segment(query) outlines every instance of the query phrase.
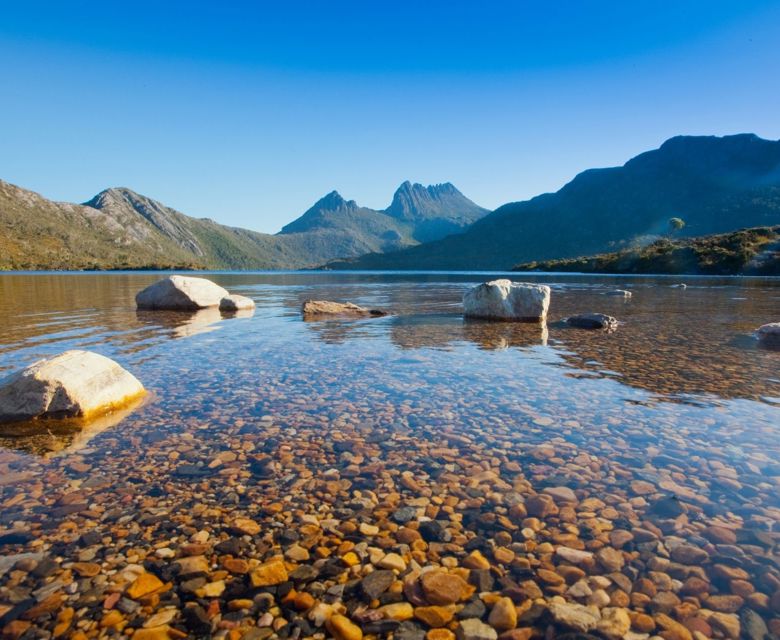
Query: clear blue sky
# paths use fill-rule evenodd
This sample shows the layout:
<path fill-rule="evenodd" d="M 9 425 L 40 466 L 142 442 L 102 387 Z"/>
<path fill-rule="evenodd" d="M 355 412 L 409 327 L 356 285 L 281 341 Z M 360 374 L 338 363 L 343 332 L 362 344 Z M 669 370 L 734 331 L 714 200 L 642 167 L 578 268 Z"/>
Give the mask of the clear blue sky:
<path fill-rule="evenodd" d="M 367 206 L 386 207 L 396 186 L 406 179 L 426 183 L 451 181 L 476 202 L 490 208 L 558 188 L 585 167 L 616 165 L 676 134 L 725 134 L 752 131 L 763 137 L 780 139 L 780 1 L 662 0 L 493 2 L 437 1 L 197 2 L 96 2 L 4 2 L 0 19 L 0 115 L 3 133 L 0 151 L 0 177 L 58 200 L 83 201 L 107 186 L 128 186 L 191 215 L 211 217 L 226 223 L 273 233 L 333 188 Z"/>

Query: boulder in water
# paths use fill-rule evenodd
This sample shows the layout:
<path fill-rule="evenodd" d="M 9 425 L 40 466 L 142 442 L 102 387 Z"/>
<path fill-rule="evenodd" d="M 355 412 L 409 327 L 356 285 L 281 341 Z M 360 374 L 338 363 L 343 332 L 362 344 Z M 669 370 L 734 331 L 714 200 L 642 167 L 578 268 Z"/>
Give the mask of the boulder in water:
<path fill-rule="evenodd" d="M 471 318 L 510 321 L 540 322 L 545 321 L 550 301 L 550 288 L 545 285 L 539 285 L 528 283 L 514 283 L 507 279 L 501 279 L 481 284 L 468 290 L 463 296 L 464 316 Z"/>
<path fill-rule="evenodd" d="M 255 302 L 249 297 L 233 294 L 223 297 L 219 304 L 219 308 L 221 311 L 232 312 L 243 310 L 255 309 Z"/>
<path fill-rule="evenodd" d="M 618 322 L 614 317 L 605 314 L 597 313 L 589 313 L 572 316 L 566 319 L 566 323 L 573 327 L 588 329 L 602 329 L 611 331 L 616 329 Z"/>
<path fill-rule="evenodd" d="M 306 300 L 302 306 L 302 314 L 307 318 L 314 318 L 318 316 L 338 316 L 379 317 L 387 315 L 385 311 L 374 309 L 368 309 L 349 302 L 343 303 L 321 300 Z"/>
<path fill-rule="evenodd" d="M 208 279 L 188 276 L 172 275 L 151 285 L 136 295 L 136 305 L 140 309 L 177 310 L 194 310 L 212 307 L 219 307 L 222 300 L 230 296 L 228 291 Z"/>
<path fill-rule="evenodd" d="M 756 334 L 760 344 L 763 346 L 773 348 L 780 348 L 780 322 L 776 322 L 763 325 L 757 329 Z"/>
<path fill-rule="evenodd" d="M 72 350 L 51 358 L 38 361 L 23 370 L 0 381 L 0 423 L 28 421 L 38 418 L 88 418 L 127 406 L 145 393 L 144 387 L 135 377 L 111 359 L 90 351 Z"/>

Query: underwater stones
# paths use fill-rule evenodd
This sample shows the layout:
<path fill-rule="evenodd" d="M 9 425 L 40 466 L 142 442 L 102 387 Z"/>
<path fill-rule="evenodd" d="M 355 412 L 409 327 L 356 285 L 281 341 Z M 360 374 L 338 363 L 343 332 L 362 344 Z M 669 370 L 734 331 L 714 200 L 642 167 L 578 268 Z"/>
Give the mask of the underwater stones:
<path fill-rule="evenodd" d="M 497 600 L 490 613 L 488 619 L 488 623 L 495 629 L 499 631 L 506 631 L 517 627 L 517 611 L 513 602 L 509 597 L 502 597 Z"/>
<path fill-rule="evenodd" d="M 573 327 L 587 329 L 601 329 L 610 331 L 616 329 L 618 325 L 618 321 L 614 317 L 600 313 L 588 313 L 586 314 L 575 315 L 566 319 L 566 323 Z"/>
<path fill-rule="evenodd" d="M 500 279 L 478 285 L 466 291 L 463 297 L 464 316 L 468 318 L 511 321 L 541 322 L 546 319 L 550 301 L 550 288 L 545 285 L 539 285 L 527 283 L 514 283 L 507 279 Z"/>
<path fill-rule="evenodd" d="M 230 312 L 254 309 L 255 305 L 254 301 L 248 297 L 235 294 L 231 294 L 222 298 L 219 303 L 219 310 L 221 311 Z"/>
<path fill-rule="evenodd" d="M 334 614 L 327 622 L 327 628 L 336 640 L 362 640 L 363 636 L 362 630 L 347 617 L 339 614 Z"/>
<path fill-rule="evenodd" d="M 131 374 L 114 361 L 99 354 L 80 350 L 72 350 L 53 357 L 38 361 L 19 372 L 0 381 L 0 423 L 46 418 L 80 418 L 87 419 L 127 405 L 141 397 L 145 392 L 143 385 Z"/>
<path fill-rule="evenodd" d="M 374 309 L 367 309 L 350 302 L 344 303 L 322 300 L 305 300 L 302 306 L 302 313 L 304 318 L 313 319 L 319 316 L 345 316 L 368 317 L 379 317 L 387 315 L 385 311 Z"/>
<path fill-rule="evenodd" d="M 369 574 L 361 581 L 360 585 L 363 592 L 369 599 L 376 599 L 390 587 L 395 580 L 395 573 L 391 570 L 376 570 Z"/>
<path fill-rule="evenodd" d="M 136 304 L 139 309 L 158 310 L 186 310 L 190 311 L 212 307 L 219 307 L 222 300 L 230 296 L 228 291 L 208 279 L 186 276 L 172 275 L 149 286 L 136 295 Z"/>

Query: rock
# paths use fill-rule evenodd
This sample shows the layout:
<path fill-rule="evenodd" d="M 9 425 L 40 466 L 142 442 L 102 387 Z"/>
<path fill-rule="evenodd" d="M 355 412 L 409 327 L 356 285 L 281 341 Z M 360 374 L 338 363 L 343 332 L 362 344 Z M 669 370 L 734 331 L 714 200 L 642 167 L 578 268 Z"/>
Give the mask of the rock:
<path fill-rule="evenodd" d="M 135 377 L 112 360 L 96 353 L 78 350 L 71 350 L 51 358 L 38 361 L 23 370 L 0 381 L 0 423 L 45 418 L 66 418 L 75 417 L 86 419 L 126 406 L 145 394 L 144 387 Z"/>
<path fill-rule="evenodd" d="M 387 315 L 385 311 L 374 309 L 367 309 L 350 302 L 342 303 L 320 300 L 306 300 L 302 306 L 302 314 L 306 317 L 340 315 L 366 317 L 379 317 Z"/>
<path fill-rule="evenodd" d="M 761 616 L 751 609 L 742 609 L 742 611 L 740 615 L 741 619 L 743 635 L 750 640 L 763 640 L 769 633 L 769 629 Z"/>
<path fill-rule="evenodd" d="M 559 624 L 581 632 L 586 632 L 596 627 L 599 621 L 598 610 L 583 605 L 570 603 L 552 602 L 547 606 L 554 620 Z"/>
<path fill-rule="evenodd" d="M 589 313 L 572 316 L 566 319 L 566 323 L 573 327 L 588 329 L 602 329 L 610 331 L 614 330 L 618 327 L 618 322 L 614 317 L 599 313 Z"/>
<path fill-rule="evenodd" d="M 617 289 L 615 290 L 609 291 L 605 293 L 606 296 L 617 297 L 621 297 L 627 299 L 632 298 L 632 292 L 630 291 Z"/>
<path fill-rule="evenodd" d="M 385 618 L 402 622 L 410 619 L 414 617 L 414 610 L 411 604 L 407 602 L 399 602 L 386 605 L 381 607 L 377 610 Z"/>
<path fill-rule="evenodd" d="M 733 614 L 718 612 L 712 612 L 707 620 L 713 628 L 732 640 L 736 640 L 740 637 L 741 627 L 739 616 Z"/>
<path fill-rule="evenodd" d="M 527 283 L 514 283 L 506 279 L 501 279 L 481 284 L 467 291 L 463 297 L 464 315 L 470 318 L 540 322 L 546 319 L 550 301 L 550 287 L 543 285 L 538 285 Z"/>
<path fill-rule="evenodd" d="M 499 631 L 506 631 L 517 627 L 517 612 L 513 601 L 507 597 L 502 597 L 495 602 L 489 616 L 488 622 L 493 628 Z"/>
<path fill-rule="evenodd" d="M 605 636 L 612 638 L 623 638 L 629 631 L 631 627 L 631 620 L 626 609 L 615 607 L 606 607 L 601 612 L 601 618 L 597 624 L 596 629 Z"/>
<path fill-rule="evenodd" d="M 363 636 L 362 630 L 345 616 L 336 613 L 327 621 L 326 626 L 336 640 L 362 640 Z"/>
<path fill-rule="evenodd" d="M 455 605 L 449 605 L 447 606 L 432 606 L 418 607 L 414 609 L 414 616 L 428 626 L 434 628 L 442 627 L 449 623 L 453 618 L 455 614 Z"/>
<path fill-rule="evenodd" d="M 675 562 L 688 565 L 693 565 L 700 564 L 707 560 L 709 556 L 705 550 L 695 546 L 687 544 L 676 546 L 671 552 L 671 559 Z"/>
<path fill-rule="evenodd" d="M 453 604 L 459 601 L 468 590 L 468 585 L 460 576 L 453 574 L 449 574 L 442 571 L 428 571 L 421 576 L 420 582 L 425 598 L 430 604 L 437 605 L 446 605 Z"/>
<path fill-rule="evenodd" d="M 461 620 L 456 631 L 456 638 L 459 640 L 497 640 L 498 635 L 495 629 L 475 618 Z"/>
<path fill-rule="evenodd" d="M 231 528 L 238 533 L 244 535 L 254 536 L 260 533 L 261 529 L 260 525 L 254 520 L 247 518 L 236 518 L 233 522 Z"/>
<path fill-rule="evenodd" d="M 137 294 L 135 299 L 138 309 L 163 310 L 195 310 L 212 307 L 219 307 L 222 300 L 230 296 L 228 291 L 207 279 L 187 276 L 172 275 L 151 285 Z"/>
<path fill-rule="evenodd" d="M 556 487 L 548 487 L 543 490 L 543 494 L 549 495 L 557 502 L 577 502 L 577 498 L 573 490 L 564 486 L 560 486 Z"/>
<path fill-rule="evenodd" d="M 406 563 L 402 557 L 395 553 L 388 553 L 377 562 L 376 566 L 382 569 L 387 569 L 394 570 L 400 573 L 406 570 Z"/>
<path fill-rule="evenodd" d="M 255 309 L 255 302 L 249 297 L 233 294 L 231 294 L 222 298 L 219 303 L 219 308 L 221 311 L 232 312 L 242 310 Z"/>
<path fill-rule="evenodd" d="M 385 592 L 395 580 L 395 573 L 391 570 L 377 570 L 369 574 L 361 581 L 360 585 L 363 592 L 370 600 L 378 598 L 381 594 Z"/>
<path fill-rule="evenodd" d="M 164 586 L 163 582 L 155 575 L 150 573 L 141 573 L 135 580 L 126 591 L 126 595 L 130 598 L 137 599 L 156 591 Z"/>
<path fill-rule="evenodd" d="M 424 640 L 426 632 L 413 622 L 411 621 L 406 621 L 401 623 L 393 633 L 393 640 Z"/>
<path fill-rule="evenodd" d="M 572 564 L 577 564 L 590 562 L 593 558 L 593 553 L 588 551 L 578 550 L 563 546 L 557 548 L 555 552 L 556 556 Z"/>
<path fill-rule="evenodd" d="M 763 325 L 756 330 L 756 336 L 759 342 L 763 346 L 773 348 L 780 348 L 780 322 L 776 322 Z"/>
<path fill-rule="evenodd" d="M 604 547 L 597 552 L 596 556 L 600 564 L 609 572 L 617 572 L 621 570 L 624 564 L 624 558 L 622 552 L 619 551 L 610 547 Z"/>
<path fill-rule="evenodd" d="M 250 575 L 251 583 L 254 588 L 277 585 L 288 580 L 288 573 L 283 563 L 279 560 L 273 560 L 257 566 Z"/>
<path fill-rule="evenodd" d="M 665 632 L 664 637 L 668 640 L 693 640 L 693 637 L 691 633 L 685 626 L 663 613 L 659 613 L 655 615 L 655 621 L 658 627 L 659 627 Z"/>

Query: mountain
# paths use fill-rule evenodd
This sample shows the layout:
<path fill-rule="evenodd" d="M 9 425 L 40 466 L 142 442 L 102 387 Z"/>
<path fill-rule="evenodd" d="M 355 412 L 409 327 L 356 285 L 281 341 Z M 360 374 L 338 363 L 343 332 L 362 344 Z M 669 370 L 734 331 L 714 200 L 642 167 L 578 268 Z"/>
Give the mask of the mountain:
<path fill-rule="evenodd" d="M 296 220 L 283 227 L 279 235 L 288 235 L 327 230 L 338 230 L 353 240 L 354 251 L 350 255 L 388 251 L 442 238 L 447 235 L 460 232 L 489 212 L 467 198 L 451 183 L 427 186 L 406 181 L 396 191 L 389 207 L 381 211 L 359 206 L 354 200 L 346 200 L 336 191 L 327 194 Z"/>
<path fill-rule="evenodd" d="M 780 275 L 780 226 L 745 229 L 723 234 L 681 239 L 663 238 L 645 246 L 594 256 L 527 263 L 515 266 L 514 271 L 599 273 L 644 274 L 755 275 Z"/>
<path fill-rule="evenodd" d="M 336 258 L 394 249 L 416 244 L 414 223 L 397 219 L 383 212 L 359 207 L 352 201 L 346 201 L 336 192 L 327 195 L 279 234 L 273 235 L 222 225 L 210 219 L 193 218 L 127 188 L 106 189 L 84 204 L 54 202 L 25 189 L 0 180 L 0 269 L 114 269 L 118 268 L 271 269 L 295 269 L 316 266 Z M 456 199 L 463 206 L 452 211 L 453 224 L 459 224 L 468 208 L 478 207 L 462 196 L 467 205 Z M 447 218 L 446 211 L 421 208 L 418 215 Z"/>
<path fill-rule="evenodd" d="M 413 238 L 420 242 L 427 242 L 459 232 L 486 215 L 488 211 L 472 202 L 450 183 L 426 186 L 406 181 L 396 190 L 391 205 L 384 211 L 388 216 L 414 225 Z"/>
<path fill-rule="evenodd" d="M 399 251 L 330 263 L 328 268 L 369 269 L 476 269 L 505 270 L 519 263 L 565 258 L 607 252 L 653 241 L 667 232 L 670 217 L 681 217 L 687 225 L 678 233 L 684 237 L 723 233 L 747 227 L 780 225 L 780 141 L 765 140 L 749 133 L 723 137 L 681 136 L 668 140 L 658 149 L 641 154 L 620 167 L 588 170 L 578 175 L 556 193 L 544 194 L 527 201 L 507 204 L 474 223 L 463 233 Z"/>

